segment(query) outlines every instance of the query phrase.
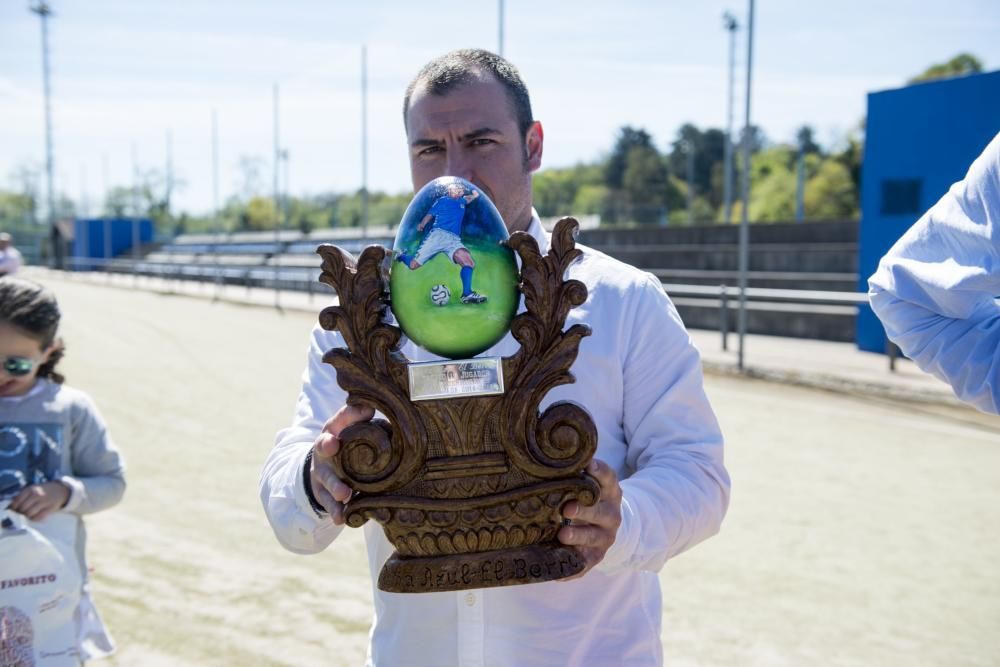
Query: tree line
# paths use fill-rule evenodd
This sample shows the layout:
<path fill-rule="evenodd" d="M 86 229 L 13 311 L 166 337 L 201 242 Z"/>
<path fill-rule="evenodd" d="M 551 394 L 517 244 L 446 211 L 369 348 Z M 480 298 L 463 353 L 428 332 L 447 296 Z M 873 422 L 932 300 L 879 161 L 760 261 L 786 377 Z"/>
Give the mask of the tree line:
<path fill-rule="evenodd" d="M 771 142 L 757 126 L 732 141 L 732 176 L 729 189 L 731 206 L 726 207 L 726 132 L 717 128 L 702 128 L 690 123 L 682 125 L 661 151 L 652 135 L 644 128 L 625 126 L 619 129 L 608 153 L 591 162 L 539 171 L 533 178 L 534 203 L 541 217 L 599 214 L 602 225 L 673 225 L 736 222 L 742 218 L 741 183 L 744 140 L 750 148 L 750 192 L 748 218 L 752 222 L 789 221 L 801 215 L 804 220 L 853 219 L 859 217 L 861 165 L 864 136 L 863 120 L 834 146 L 820 147 L 810 126 L 801 127 L 792 142 Z M 266 161 L 246 155 L 239 160 L 240 186 L 216 215 L 194 215 L 174 210 L 171 194 L 184 184 L 155 169 L 138 173 L 133 186 L 113 186 L 96 212 L 100 215 L 152 217 L 159 236 L 166 237 L 182 233 L 233 232 L 281 228 L 308 231 L 329 227 L 360 227 L 367 213 L 368 225 L 394 227 L 402 217 L 413 193 L 357 192 L 274 197 L 264 194 L 263 174 Z M 40 166 L 20 165 L 10 175 L 11 189 L 0 189 L 0 229 L 35 232 L 39 229 Z M 912 83 L 982 72 L 982 62 L 965 52 L 908 80 Z M 55 198 L 56 218 L 72 218 L 85 207 L 62 193 Z"/>

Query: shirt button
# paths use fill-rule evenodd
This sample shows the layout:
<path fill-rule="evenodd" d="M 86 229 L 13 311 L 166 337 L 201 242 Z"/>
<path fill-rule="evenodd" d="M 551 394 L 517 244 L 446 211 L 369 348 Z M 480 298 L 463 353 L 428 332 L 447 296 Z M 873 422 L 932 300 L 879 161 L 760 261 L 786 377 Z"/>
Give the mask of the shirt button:
<path fill-rule="evenodd" d="M 472 593 L 467 593 L 464 597 L 465 604 L 470 607 L 474 605 L 476 601 L 476 596 Z"/>

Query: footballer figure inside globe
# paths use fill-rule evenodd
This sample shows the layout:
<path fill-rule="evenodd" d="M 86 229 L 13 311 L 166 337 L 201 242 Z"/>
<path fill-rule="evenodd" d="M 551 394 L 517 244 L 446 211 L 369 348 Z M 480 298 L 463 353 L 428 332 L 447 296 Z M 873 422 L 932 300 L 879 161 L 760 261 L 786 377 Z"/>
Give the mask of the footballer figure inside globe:
<path fill-rule="evenodd" d="M 415 254 L 402 253 L 396 259 L 412 270 L 416 270 L 439 253 L 446 253 L 454 263 L 461 267 L 460 272 L 463 288 L 461 302 L 465 304 L 479 304 L 487 302 L 487 297 L 472 290 L 472 278 L 475 265 L 473 257 L 461 240 L 461 230 L 467 205 L 480 196 L 478 190 L 473 189 L 470 195 L 465 195 L 465 188 L 460 183 L 451 183 L 447 189 L 447 195 L 438 198 L 418 225 L 416 229 L 422 233 L 429 223 L 431 227 L 423 238 Z"/>

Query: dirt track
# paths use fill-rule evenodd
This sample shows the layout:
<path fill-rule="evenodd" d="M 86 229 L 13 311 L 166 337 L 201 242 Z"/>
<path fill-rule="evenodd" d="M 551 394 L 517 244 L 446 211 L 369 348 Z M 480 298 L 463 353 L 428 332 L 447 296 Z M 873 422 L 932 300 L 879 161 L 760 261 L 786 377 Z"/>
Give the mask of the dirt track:
<path fill-rule="evenodd" d="M 960 412 L 923 413 L 904 406 L 732 378 L 709 378 L 708 388 L 728 439 L 727 461 L 734 480 L 733 503 L 721 534 L 664 568 L 664 645 L 668 665 L 984 665 L 996 665 L 1000 649 L 1000 537 L 1000 421 L 969 423 Z M 127 457 L 129 487 L 123 505 L 88 519 L 97 601 L 120 646 L 119 655 L 98 665 L 149 666 L 362 665 L 372 604 L 361 535 L 352 531 L 321 556 L 303 557 L 284 552 L 273 538 L 256 498 L 257 476 L 274 434 L 291 415 L 313 316 L 52 279 L 65 313 L 68 381 L 93 395 Z"/>

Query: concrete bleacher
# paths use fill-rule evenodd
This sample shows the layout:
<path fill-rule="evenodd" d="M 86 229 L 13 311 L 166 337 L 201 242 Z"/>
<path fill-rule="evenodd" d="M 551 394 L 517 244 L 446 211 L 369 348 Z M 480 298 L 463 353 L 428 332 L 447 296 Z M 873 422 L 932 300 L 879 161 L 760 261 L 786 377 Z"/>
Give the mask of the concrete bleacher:
<path fill-rule="evenodd" d="M 857 252 L 858 225 L 857 221 L 826 221 L 822 222 L 750 224 L 747 284 L 747 332 L 838 341 L 854 340 L 857 306 L 865 297 L 858 293 Z M 735 225 L 585 230 L 580 236 L 582 242 L 656 275 L 664 284 L 686 324 L 691 328 L 735 330 L 739 275 L 739 227 Z"/>
<path fill-rule="evenodd" d="M 857 305 L 864 297 L 857 293 L 857 221 L 756 224 L 749 226 L 749 261 L 747 303 L 747 332 L 838 341 L 853 341 Z M 392 247 L 395 229 L 371 228 L 364 237 L 354 228 L 317 230 L 308 235 L 295 231 L 181 235 L 135 262 L 109 268 L 181 280 L 214 281 L 218 283 L 308 291 L 324 290 L 319 284 L 320 264 L 315 248 L 328 242 L 355 254 L 371 243 Z M 738 225 L 710 225 L 683 227 L 604 228 L 581 230 L 578 241 L 650 272 L 661 280 L 689 328 L 735 330 L 738 293 Z"/>

